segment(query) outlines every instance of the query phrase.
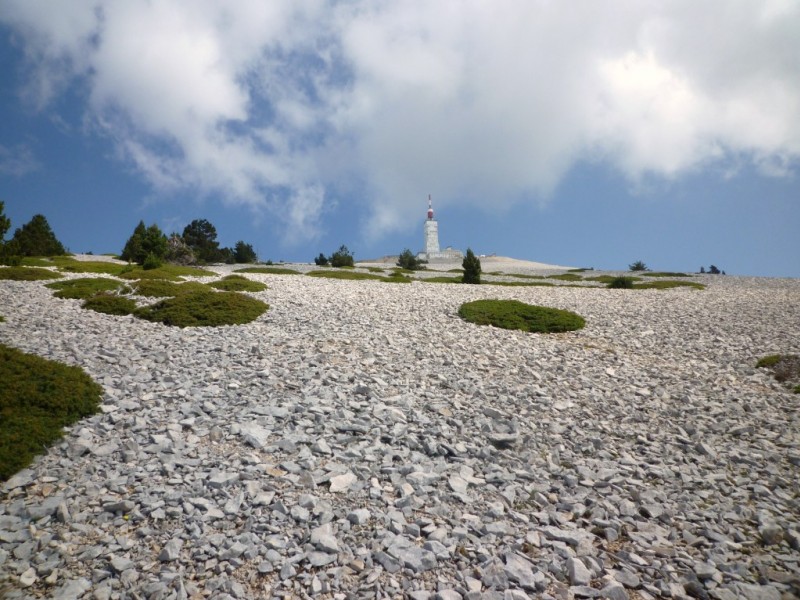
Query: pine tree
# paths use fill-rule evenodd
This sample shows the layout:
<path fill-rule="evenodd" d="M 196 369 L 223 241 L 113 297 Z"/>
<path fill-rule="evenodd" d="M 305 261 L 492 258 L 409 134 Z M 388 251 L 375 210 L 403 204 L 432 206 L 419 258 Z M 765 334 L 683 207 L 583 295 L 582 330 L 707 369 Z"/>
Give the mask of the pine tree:
<path fill-rule="evenodd" d="M 464 270 L 462 282 L 468 284 L 480 284 L 481 266 L 480 260 L 475 255 L 472 250 L 468 247 L 464 260 L 463 258 L 462 266 Z"/>
<path fill-rule="evenodd" d="M 38 213 L 26 224 L 16 230 L 11 241 L 14 247 L 15 253 L 21 256 L 56 256 L 68 254 L 66 250 L 56 237 L 45 217 Z"/>

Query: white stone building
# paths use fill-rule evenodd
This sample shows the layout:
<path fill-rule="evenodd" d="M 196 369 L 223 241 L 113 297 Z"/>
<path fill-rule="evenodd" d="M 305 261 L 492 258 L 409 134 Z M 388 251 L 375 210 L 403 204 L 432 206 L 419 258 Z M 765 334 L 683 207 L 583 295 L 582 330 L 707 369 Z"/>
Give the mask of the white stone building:
<path fill-rule="evenodd" d="M 434 219 L 434 212 L 432 208 L 432 202 L 429 194 L 429 205 L 427 213 L 427 218 L 424 224 L 424 239 L 425 243 L 424 250 L 417 254 L 417 258 L 431 262 L 448 262 L 462 260 L 464 255 L 461 251 L 448 247 L 443 250 L 440 250 L 438 234 L 438 221 Z"/>

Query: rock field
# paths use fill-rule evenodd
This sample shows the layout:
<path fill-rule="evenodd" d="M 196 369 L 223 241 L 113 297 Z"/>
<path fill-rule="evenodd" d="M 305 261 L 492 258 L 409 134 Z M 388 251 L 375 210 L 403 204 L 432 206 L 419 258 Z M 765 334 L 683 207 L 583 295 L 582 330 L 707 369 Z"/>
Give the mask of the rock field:
<path fill-rule="evenodd" d="M 73 426 L 62 441 L 0 488 L 0 571 L 8 582 L 7 597 L 71 599 L 302 598 L 522 599 L 529 598 L 649 598 L 786 599 L 800 596 L 800 397 L 754 364 L 766 353 L 800 354 L 800 280 L 706 276 L 707 290 L 618 290 L 566 287 L 508 287 L 337 281 L 299 276 L 247 275 L 270 286 L 255 296 L 270 304 L 270 310 L 253 323 L 237 327 L 180 329 L 81 310 L 79 301 L 54 299 L 42 282 L 0 282 L 0 343 L 83 368 L 105 388 L 102 412 Z M 575 311 L 587 319 L 583 331 L 546 336 L 479 327 L 457 318 L 459 304 L 479 298 L 506 298 Z"/>

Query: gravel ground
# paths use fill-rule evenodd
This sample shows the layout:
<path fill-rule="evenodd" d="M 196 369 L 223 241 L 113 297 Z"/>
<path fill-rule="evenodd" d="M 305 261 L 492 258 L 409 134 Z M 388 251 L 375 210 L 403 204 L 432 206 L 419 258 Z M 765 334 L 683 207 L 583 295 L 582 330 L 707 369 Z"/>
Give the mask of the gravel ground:
<path fill-rule="evenodd" d="M 82 367 L 105 388 L 101 413 L 74 425 L 62 441 L 4 485 L 0 494 L 0 570 L 9 582 L 8 597 L 85 598 L 470 598 L 717 598 L 788 599 L 800 595 L 800 398 L 754 363 L 766 353 L 800 354 L 800 281 L 723 276 L 699 278 L 708 289 L 636 290 L 476 286 L 336 281 L 299 276 L 249 275 L 270 288 L 254 295 L 270 304 L 270 310 L 253 323 L 237 327 L 181 329 L 81 310 L 79 301 L 54 299 L 42 283 L 0 281 L 0 342 L 51 359 Z M 575 311 L 587 319 L 585 330 L 545 336 L 475 326 L 457 318 L 459 304 L 479 298 L 506 298 Z"/>

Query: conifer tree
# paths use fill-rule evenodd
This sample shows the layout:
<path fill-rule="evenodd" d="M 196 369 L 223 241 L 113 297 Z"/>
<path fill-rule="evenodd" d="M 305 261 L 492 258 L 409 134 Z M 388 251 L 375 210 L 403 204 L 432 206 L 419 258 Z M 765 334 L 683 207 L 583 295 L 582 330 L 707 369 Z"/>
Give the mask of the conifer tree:
<path fill-rule="evenodd" d="M 462 266 L 464 270 L 462 282 L 468 284 L 480 284 L 481 268 L 480 260 L 476 257 L 471 248 L 468 248 L 462 263 Z"/>
<path fill-rule="evenodd" d="M 45 217 L 40 214 L 32 216 L 31 221 L 16 230 L 11 241 L 15 254 L 22 256 L 56 256 L 68 254 L 66 250 L 56 237 Z"/>

